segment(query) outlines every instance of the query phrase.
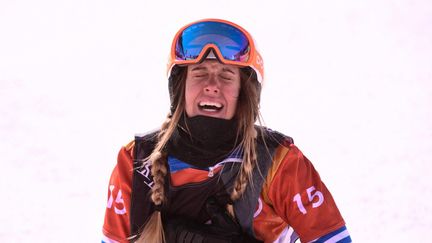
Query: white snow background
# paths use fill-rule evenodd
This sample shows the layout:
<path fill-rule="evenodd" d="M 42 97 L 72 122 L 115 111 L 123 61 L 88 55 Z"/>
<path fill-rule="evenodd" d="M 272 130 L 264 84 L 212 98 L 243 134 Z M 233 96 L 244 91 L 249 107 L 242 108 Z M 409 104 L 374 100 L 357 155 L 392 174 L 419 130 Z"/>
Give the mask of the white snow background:
<path fill-rule="evenodd" d="M 293 137 L 300 148 L 312 161 L 335 198 L 355 242 L 431 242 L 429 232 L 432 228 L 432 193 L 431 180 L 432 164 L 432 2 L 426 0 L 302 1 L 187 1 L 41 0 L 0 0 L 0 211 L 0 242 L 100 242 L 108 189 L 108 180 L 120 147 L 130 141 L 135 133 L 148 131 L 159 127 L 168 112 L 169 104 L 165 66 L 172 38 L 178 28 L 194 20 L 210 17 L 229 19 L 245 27 L 255 38 L 265 61 L 266 75 L 262 98 L 262 113 L 266 125 Z"/>

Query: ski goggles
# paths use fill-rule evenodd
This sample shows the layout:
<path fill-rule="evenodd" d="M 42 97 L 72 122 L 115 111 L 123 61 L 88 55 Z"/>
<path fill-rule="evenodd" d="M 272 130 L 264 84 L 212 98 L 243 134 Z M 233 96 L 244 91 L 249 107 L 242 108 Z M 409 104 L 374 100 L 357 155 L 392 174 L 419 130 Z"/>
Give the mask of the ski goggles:
<path fill-rule="evenodd" d="M 264 70 L 263 61 L 255 46 L 252 36 L 248 32 L 238 25 L 224 20 L 214 19 L 205 19 L 185 26 L 178 31 L 173 41 L 168 66 L 168 76 L 174 65 L 186 65 L 200 63 L 212 50 L 220 62 L 226 64 L 253 68 L 257 74 L 258 81 L 262 82 Z"/>

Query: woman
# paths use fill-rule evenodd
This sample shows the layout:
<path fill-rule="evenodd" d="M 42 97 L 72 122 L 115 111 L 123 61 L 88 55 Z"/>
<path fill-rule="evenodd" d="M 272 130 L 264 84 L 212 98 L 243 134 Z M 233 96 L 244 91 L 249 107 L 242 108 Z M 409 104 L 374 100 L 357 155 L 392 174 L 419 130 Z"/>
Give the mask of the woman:
<path fill-rule="evenodd" d="M 140 136 L 120 150 L 118 161 L 110 180 L 108 202 L 103 230 L 105 242 L 276 242 L 293 242 L 299 238 L 304 242 L 352 242 L 343 220 L 330 194 L 310 162 L 293 143 L 291 138 L 263 127 L 254 125 L 259 118 L 259 105 L 261 85 L 263 78 L 263 62 L 249 33 L 236 24 L 224 20 L 206 19 L 189 24 L 179 30 L 173 41 L 168 69 L 171 104 L 170 113 L 159 131 Z"/>

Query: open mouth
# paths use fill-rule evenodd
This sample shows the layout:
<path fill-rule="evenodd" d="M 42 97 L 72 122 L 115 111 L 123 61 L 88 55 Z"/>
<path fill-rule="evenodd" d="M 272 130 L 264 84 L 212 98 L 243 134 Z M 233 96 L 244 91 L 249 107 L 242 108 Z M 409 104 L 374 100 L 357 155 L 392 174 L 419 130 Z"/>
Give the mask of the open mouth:
<path fill-rule="evenodd" d="M 220 111 L 223 107 L 223 105 L 219 103 L 213 102 L 200 102 L 198 105 L 200 110 L 211 112 L 215 112 Z"/>

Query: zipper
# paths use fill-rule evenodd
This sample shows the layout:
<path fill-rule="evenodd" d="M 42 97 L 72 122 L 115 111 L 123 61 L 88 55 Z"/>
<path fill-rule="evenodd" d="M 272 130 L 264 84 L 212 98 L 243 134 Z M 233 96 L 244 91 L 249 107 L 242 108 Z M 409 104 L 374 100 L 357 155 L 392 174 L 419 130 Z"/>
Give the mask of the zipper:
<path fill-rule="evenodd" d="M 213 177 L 214 175 L 214 167 L 209 167 L 209 170 L 208 177 Z"/>
<path fill-rule="evenodd" d="M 227 159 L 213 166 L 209 167 L 208 166 L 209 174 L 208 172 L 208 177 L 213 177 L 214 175 L 214 169 L 226 163 L 230 162 L 241 163 L 242 161 L 242 159 L 230 158 L 228 159 Z"/>

